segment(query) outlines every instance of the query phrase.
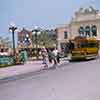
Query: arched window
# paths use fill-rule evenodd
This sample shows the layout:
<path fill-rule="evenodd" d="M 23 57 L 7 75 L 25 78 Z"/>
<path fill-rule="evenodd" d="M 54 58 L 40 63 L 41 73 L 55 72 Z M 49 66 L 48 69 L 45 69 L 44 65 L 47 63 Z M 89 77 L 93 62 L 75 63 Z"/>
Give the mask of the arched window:
<path fill-rule="evenodd" d="M 90 26 L 86 26 L 85 28 L 86 36 L 90 36 L 88 37 L 92 36 L 90 34 Z"/>
<path fill-rule="evenodd" d="M 80 26 L 79 31 L 79 35 L 82 35 L 83 37 L 84 33 L 84 27 Z"/>
<path fill-rule="evenodd" d="M 97 36 L 97 29 L 96 25 L 94 25 L 91 27 L 92 35 L 93 36 Z"/>
<path fill-rule="evenodd" d="M 68 37 L 68 32 L 66 30 L 64 33 L 64 39 L 67 39 Z"/>

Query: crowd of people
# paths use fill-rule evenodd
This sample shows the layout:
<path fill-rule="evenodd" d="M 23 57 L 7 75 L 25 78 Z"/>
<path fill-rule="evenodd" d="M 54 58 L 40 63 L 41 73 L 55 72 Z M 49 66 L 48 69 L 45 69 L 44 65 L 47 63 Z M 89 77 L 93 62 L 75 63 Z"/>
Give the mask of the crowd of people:
<path fill-rule="evenodd" d="M 44 46 L 41 50 L 41 54 L 43 59 L 43 63 L 45 68 L 48 68 L 48 64 L 47 64 L 49 60 L 49 63 L 53 63 L 55 68 L 56 68 L 56 66 L 59 62 L 60 64 L 60 59 L 59 52 L 56 47 L 55 49 L 54 47 L 54 50 L 46 49 Z"/>

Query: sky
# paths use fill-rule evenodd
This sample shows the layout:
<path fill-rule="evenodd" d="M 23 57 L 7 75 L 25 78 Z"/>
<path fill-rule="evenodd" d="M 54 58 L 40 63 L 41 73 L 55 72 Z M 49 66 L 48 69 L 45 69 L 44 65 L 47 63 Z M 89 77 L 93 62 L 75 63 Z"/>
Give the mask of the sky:
<path fill-rule="evenodd" d="M 3 37 L 7 36 L 11 36 L 11 34 L 8 30 L 11 22 L 14 22 L 18 28 L 26 27 L 30 28 L 34 28 L 34 26 L 39 26 L 45 28 L 50 28 L 55 27 L 61 24 L 67 24 L 71 19 L 74 14 L 74 13 L 78 8 L 87 6 L 92 4 L 93 6 L 94 4 L 97 9 L 100 9 L 99 4 L 100 4 L 100 0 L 0 0 L 0 36 L 4 36 Z"/>

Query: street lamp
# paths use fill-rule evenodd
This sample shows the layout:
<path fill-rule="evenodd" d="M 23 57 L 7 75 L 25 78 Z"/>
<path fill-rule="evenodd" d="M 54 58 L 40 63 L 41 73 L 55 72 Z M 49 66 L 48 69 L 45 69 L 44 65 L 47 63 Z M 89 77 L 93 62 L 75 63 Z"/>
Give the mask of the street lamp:
<path fill-rule="evenodd" d="M 31 43 L 31 40 L 28 34 L 26 34 L 24 42 L 25 42 L 27 46 Z"/>
<path fill-rule="evenodd" d="M 36 48 L 36 59 L 38 59 L 38 35 L 41 34 L 40 29 L 37 28 L 39 27 L 35 27 L 32 31 L 33 36 L 34 34 Z"/>
<path fill-rule="evenodd" d="M 11 24 L 9 28 L 10 31 L 12 31 L 12 35 L 13 45 L 13 54 L 15 58 L 16 49 L 15 48 L 15 38 L 14 33 L 16 29 L 17 31 L 17 26 L 16 28 L 15 24 Z M 15 61 L 16 63 L 16 58 Z"/>
<path fill-rule="evenodd" d="M 27 33 L 25 36 L 24 43 L 23 43 L 28 54 L 30 57 L 30 48 L 31 42 L 32 42 L 29 34 Z"/>

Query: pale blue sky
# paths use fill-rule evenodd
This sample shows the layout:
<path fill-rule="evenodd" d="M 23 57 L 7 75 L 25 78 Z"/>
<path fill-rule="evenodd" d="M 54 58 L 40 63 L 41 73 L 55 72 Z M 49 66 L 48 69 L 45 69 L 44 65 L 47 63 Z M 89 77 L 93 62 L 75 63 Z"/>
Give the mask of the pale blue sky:
<path fill-rule="evenodd" d="M 13 21 L 18 27 L 22 27 L 25 26 L 30 28 L 34 27 L 34 25 L 45 27 L 54 27 L 60 24 L 64 24 L 68 22 L 71 18 L 73 15 L 75 11 L 75 9 L 82 7 L 87 6 L 91 4 L 92 4 L 91 0 L 0 0 L 0 36 L 8 36 L 10 34 L 8 30 L 9 23 Z M 95 5 L 97 9 L 100 9 L 99 4 L 100 6 L 100 0 L 94 0 L 93 4 Z"/>

